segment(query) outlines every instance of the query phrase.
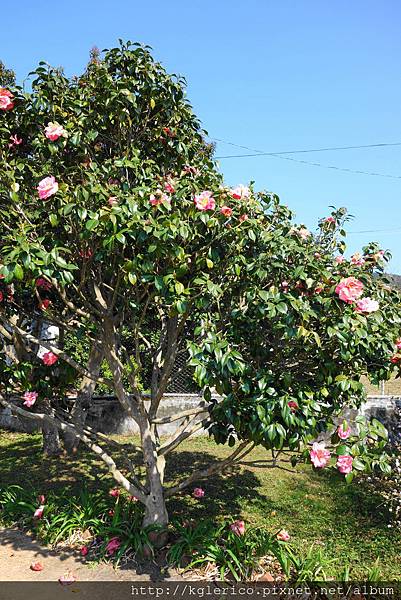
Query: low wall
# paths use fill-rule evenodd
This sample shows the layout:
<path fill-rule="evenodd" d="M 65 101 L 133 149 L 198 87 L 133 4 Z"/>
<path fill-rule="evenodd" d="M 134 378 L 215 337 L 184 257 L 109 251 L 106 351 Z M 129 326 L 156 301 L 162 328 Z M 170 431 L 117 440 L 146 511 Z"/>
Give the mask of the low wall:
<path fill-rule="evenodd" d="M 87 424 L 97 430 L 107 434 L 132 434 L 138 432 L 138 427 L 134 420 L 127 415 L 115 397 L 110 396 L 94 397 L 87 418 Z M 396 404 L 401 405 L 401 397 L 389 396 L 369 396 L 359 412 L 369 417 L 373 416 L 390 428 L 395 418 L 395 410 Z M 196 394 L 166 394 L 159 407 L 158 418 L 166 417 L 197 406 L 202 398 Z M 16 417 L 12 415 L 9 408 L 0 409 L 0 428 L 29 433 L 39 429 L 33 421 Z M 174 423 L 159 425 L 159 431 L 161 435 L 170 435 L 181 422 L 176 420 Z M 348 412 L 343 416 L 352 422 L 359 411 L 353 410 Z"/>

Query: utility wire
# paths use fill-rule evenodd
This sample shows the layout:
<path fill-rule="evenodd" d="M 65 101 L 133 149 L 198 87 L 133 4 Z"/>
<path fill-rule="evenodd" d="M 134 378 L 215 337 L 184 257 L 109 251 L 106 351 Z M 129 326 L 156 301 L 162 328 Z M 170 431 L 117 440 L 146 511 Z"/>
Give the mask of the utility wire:
<path fill-rule="evenodd" d="M 317 167 L 340 171 L 357 174 L 396 179 L 401 179 L 401 175 L 396 175 L 373 172 L 360 170 L 356 170 L 343 167 L 339 167 L 334 165 L 327 165 L 315 162 L 297 159 L 288 156 L 284 156 L 284 154 L 290 154 L 338 150 L 344 150 L 362 148 L 382 147 L 391 146 L 401 146 L 401 142 L 391 143 L 370 144 L 370 145 L 351 146 L 324 148 L 305 150 L 297 150 L 281 152 L 266 152 L 257 150 L 229 142 L 216 138 L 211 138 L 213 140 L 250 150 L 255 153 L 251 154 L 217 156 L 216 159 L 237 158 L 264 156 L 269 156 L 281 159 Z"/>
<path fill-rule="evenodd" d="M 357 145 L 334 147 L 329 147 L 310 149 L 300 149 L 287 151 L 271 152 L 266 152 L 261 150 L 257 150 L 246 146 L 233 143 L 217 138 L 210 138 L 214 141 L 216 141 L 243 149 L 250 150 L 252 154 L 242 154 L 219 156 L 215 158 L 220 159 L 233 158 L 250 157 L 263 155 L 268 156 L 276 156 L 290 154 L 306 153 L 319 152 L 332 151 L 367 148 L 397 146 L 401 146 L 401 142 L 369 144 L 365 145 Z"/>
<path fill-rule="evenodd" d="M 390 233 L 401 232 L 401 228 L 395 228 L 391 229 L 386 229 L 372 230 L 352 231 L 347 232 L 347 235 L 352 234 L 356 234 L 375 233 Z"/>

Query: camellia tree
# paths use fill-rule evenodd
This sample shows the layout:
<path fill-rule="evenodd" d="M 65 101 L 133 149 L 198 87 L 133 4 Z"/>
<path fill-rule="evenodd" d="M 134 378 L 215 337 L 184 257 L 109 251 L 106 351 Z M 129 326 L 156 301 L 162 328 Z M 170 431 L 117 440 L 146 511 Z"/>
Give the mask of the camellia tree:
<path fill-rule="evenodd" d="M 0 333 L 3 341 L 0 403 L 15 414 L 55 427 L 83 443 L 104 461 L 117 484 L 144 504 L 144 525 L 167 525 L 166 499 L 230 465 L 242 463 L 256 443 L 266 448 L 266 464 L 278 465 L 279 456 L 289 451 L 293 460 L 308 460 L 318 469 L 330 465 L 351 480 L 354 471 L 387 467 L 383 449 L 386 432 L 378 422 L 334 425 L 332 420 L 343 408 L 360 405 L 364 396 L 360 376 L 367 375 L 374 381 L 386 379 L 399 368 L 400 298 L 381 277 L 386 256 L 374 244 L 345 261 L 342 228 L 347 214 L 341 209 L 320 222 L 317 236 L 292 222 L 292 214 L 274 194 L 255 193 L 251 187 L 226 188 L 212 158 L 212 150 L 184 95 L 183 81 L 166 73 L 143 46 L 122 43 L 99 58 L 95 52 L 83 76 L 71 79 L 42 63 L 34 73 L 31 93 L 14 86 L 0 89 L 0 212 L 1 216 L 0 277 Z M 110 390 L 138 426 L 140 443 L 121 466 L 113 453 L 116 442 L 87 426 L 84 417 L 95 388 Z M 228 457 L 173 484 L 165 481 L 165 461 L 180 443 L 205 427 L 217 442 L 234 446 Z M 159 416 L 166 390 L 177 373 L 176 363 L 184 357 L 204 395 L 198 406 L 167 417 Z M 37 323 L 60 328 L 57 343 L 42 338 Z M 66 409 L 62 398 L 69 386 L 79 390 L 73 410 Z M 326 430 L 332 430 L 331 450 L 315 438 Z M 160 425 L 178 423 L 174 434 L 160 437 Z M 135 465 L 142 457 L 144 468 L 139 474 Z"/>

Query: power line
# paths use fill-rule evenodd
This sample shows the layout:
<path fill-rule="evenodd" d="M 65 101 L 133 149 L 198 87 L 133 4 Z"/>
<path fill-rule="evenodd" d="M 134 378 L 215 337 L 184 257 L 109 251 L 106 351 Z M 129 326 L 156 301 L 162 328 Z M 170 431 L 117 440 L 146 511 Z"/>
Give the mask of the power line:
<path fill-rule="evenodd" d="M 250 150 L 256 153 L 250 154 L 218 156 L 215 159 L 238 158 L 264 156 L 268 156 L 311 166 L 328 169 L 357 174 L 396 179 L 401 179 L 401 175 L 397 175 L 373 172 L 369 171 L 351 169 L 334 165 L 327 165 L 315 162 L 292 158 L 288 156 L 284 156 L 284 154 L 290 154 L 316 152 L 334 150 L 344 150 L 362 148 L 367 148 L 393 146 L 401 146 L 401 142 L 391 143 L 385 143 L 365 145 L 355 146 L 349 146 L 325 148 L 304 150 L 296 150 L 281 152 L 266 152 L 257 150 L 229 142 L 216 138 L 211 138 L 211 139 L 225 143 L 234 146 Z"/>
<path fill-rule="evenodd" d="M 317 152 L 334 151 L 354 149 L 359 149 L 381 147 L 401 146 L 401 142 L 389 143 L 381 143 L 361 145 L 357 145 L 333 147 L 329 147 L 310 149 L 300 149 L 287 151 L 271 152 L 267 152 L 248 147 L 249 146 L 240 145 L 217 138 L 210 138 L 214 141 L 216 141 L 240 148 L 250 150 L 252 154 L 225 155 L 216 157 L 216 159 L 241 158 L 243 157 L 266 156 L 277 156 L 289 154 L 308 153 Z"/>
<path fill-rule="evenodd" d="M 401 228 L 395 228 L 391 229 L 387 229 L 371 230 L 351 231 L 347 232 L 347 235 L 352 234 L 356 234 L 375 233 L 393 233 L 401 231 Z"/>

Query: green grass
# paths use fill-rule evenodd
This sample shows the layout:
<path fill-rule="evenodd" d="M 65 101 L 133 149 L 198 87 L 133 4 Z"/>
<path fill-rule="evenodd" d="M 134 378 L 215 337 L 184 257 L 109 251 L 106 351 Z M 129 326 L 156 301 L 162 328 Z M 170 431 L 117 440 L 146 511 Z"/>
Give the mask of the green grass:
<path fill-rule="evenodd" d="M 248 526 L 262 526 L 272 532 L 284 527 L 291 535 L 293 545 L 300 552 L 304 552 L 312 544 L 323 549 L 326 558 L 335 560 L 328 569 L 330 576 L 340 578 L 345 568 L 349 566 L 351 579 L 365 579 L 370 568 L 379 560 L 380 576 L 382 580 L 399 580 L 401 571 L 401 533 L 388 528 L 374 497 L 364 491 L 363 486 L 357 482 L 348 487 L 337 474 L 324 471 L 317 473 L 302 465 L 295 473 L 274 469 L 240 468 L 225 476 L 215 476 L 199 484 L 205 489 L 206 495 L 200 502 L 190 496 L 192 489 L 170 500 L 168 508 L 171 519 L 194 519 L 197 523 L 204 518 L 213 518 L 218 522 L 228 518 L 245 520 Z M 18 484 L 44 494 L 51 490 L 75 493 L 86 483 L 91 490 L 104 489 L 105 495 L 114 484 L 105 467 L 82 448 L 74 457 L 46 458 L 41 454 L 41 436 L 0 432 L 0 487 Z M 183 444 L 170 458 L 166 473 L 167 481 L 173 482 L 216 459 L 226 456 L 230 449 L 217 445 L 207 437 L 197 437 Z M 265 457 L 266 451 L 257 448 L 249 457 L 255 460 Z M 121 443 L 129 442 L 129 438 L 118 438 Z"/>

